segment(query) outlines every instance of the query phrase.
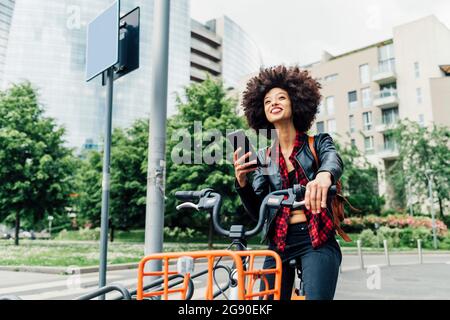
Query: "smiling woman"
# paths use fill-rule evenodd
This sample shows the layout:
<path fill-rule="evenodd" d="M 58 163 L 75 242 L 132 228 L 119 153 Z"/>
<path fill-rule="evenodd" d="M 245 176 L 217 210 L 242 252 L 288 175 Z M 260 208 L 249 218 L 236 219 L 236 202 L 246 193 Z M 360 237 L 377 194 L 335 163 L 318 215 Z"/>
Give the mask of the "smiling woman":
<path fill-rule="evenodd" d="M 298 184 L 306 186 L 305 199 L 305 208 L 301 210 L 292 210 L 286 207 L 276 212 L 268 212 L 265 217 L 264 239 L 269 241 L 269 249 L 278 252 L 283 261 L 281 299 L 290 299 L 294 278 L 294 269 L 288 264 L 292 260 L 300 261 L 306 299 L 333 299 L 342 255 L 335 238 L 336 228 L 327 195 L 330 186 L 341 178 L 343 167 L 342 160 L 336 152 L 332 139 L 328 134 L 321 134 L 309 138 L 307 133 L 316 115 L 320 101 L 320 84 L 312 78 L 307 70 L 301 70 L 298 66 L 288 67 L 282 65 L 264 69 L 247 83 L 247 88 L 243 95 L 243 108 L 249 126 L 256 131 L 267 129 L 276 136 L 271 137 L 273 143 L 271 147 L 259 153 L 260 161 L 265 163 L 264 155 L 273 154 L 273 161 L 267 160 L 268 167 L 265 171 L 261 167 L 250 168 L 251 162 L 244 163 L 249 154 L 239 156 L 235 152 L 234 163 L 236 180 L 235 187 L 245 208 L 252 217 L 257 217 L 263 200 L 267 194 L 276 190 L 286 189 Z M 275 262 L 267 257 L 263 268 L 270 268 Z M 254 175 L 252 183 L 248 183 L 246 175 L 252 171 Z M 274 278 L 267 276 L 269 286 L 273 288 Z M 262 284 L 261 289 L 268 289 Z"/>

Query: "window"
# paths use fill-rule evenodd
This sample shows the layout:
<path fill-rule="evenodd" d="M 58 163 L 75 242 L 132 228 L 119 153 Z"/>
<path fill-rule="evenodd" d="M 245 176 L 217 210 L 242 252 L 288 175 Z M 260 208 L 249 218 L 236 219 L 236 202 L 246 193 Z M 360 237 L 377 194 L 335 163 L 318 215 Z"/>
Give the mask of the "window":
<path fill-rule="evenodd" d="M 378 48 L 379 57 L 379 61 L 382 61 L 390 59 L 395 57 L 394 54 L 394 47 L 392 42 L 391 44 L 385 45 Z"/>
<path fill-rule="evenodd" d="M 334 96 L 330 96 L 326 98 L 326 106 L 328 115 L 334 115 L 335 113 Z"/>
<path fill-rule="evenodd" d="M 378 48 L 379 61 L 378 70 L 380 72 L 395 72 L 395 63 L 394 48 L 393 44 L 389 44 Z"/>
<path fill-rule="evenodd" d="M 359 68 L 360 80 L 362 84 L 365 84 L 370 82 L 370 74 L 369 65 L 367 64 L 366 64 L 359 66 Z"/>
<path fill-rule="evenodd" d="M 354 115 L 350 115 L 349 118 L 349 129 L 350 133 L 356 132 L 355 131 L 355 126 Z"/>
<path fill-rule="evenodd" d="M 384 137 L 384 150 L 389 151 L 394 151 L 398 148 L 397 147 L 396 143 L 392 134 L 385 134 Z"/>
<path fill-rule="evenodd" d="M 372 130 L 372 112 L 364 112 L 363 115 L 363 127 L 364 131 L 368 131 Z"/>
<path fill-rule="evenodd" d="M 421 88 L 417 88 L 416 91 L 416 93 L 417 103 L 420 104 L 422 103 L 422 92 Z"/>
<path fill-rule="evenodd" d="M 324 108 L 323 99 L 318 106 L 318 115 L 322 115 L 326 114 L 323 112 L 325 111 Z"/>
<path fill-rule="evenodd" d="M 369 88 L 365 88 L 361 90 L 362 102 L 363 107 L 370 107 L 371 105 L 371 89 Z"/>
<path fill-rule="evenodd" d="M 325 122 L 321 121 L 316 123 L 317 131 L 318 133 L 322 133 L 325 132 L 324 123 Z"/>
<path fill-rule="evenodd" d="M 424 116 L 423 114 L 419 114 L 418 119 L 418 121 L 419 125 L 423 127 L 425 123 L 424 122 Z"/>
<path fill-rule="evenodd" d="M 330 74 L 332 75 L 325 76 L 325 79 L 324 77 L 325 82 L 331 82 L 337 79 L 338 75 L 339 74 Z"/>
<path fill-rule="evenodd" d="M 375 150 L 374 149 L 374 140 L 373 136 L 369 136 L 364 138 L 364 144 L 365 150 L 366 152 Z"/>
<path fill-rule="evenodd" d="M 420 71 L 419 62 L 415 62 L 414 65 L 415 78 L 419 78 L 420 76 Z"/>
<path fill-rule="evenodd" d="M 398 108 L 388 108 L 390 109 L 386 109 L 382 110 L 382 124 L 389 125 L 394 124 L 397 122 L 398 118 Z"/>
<path fill-rule="evenodd" d="M 351 144 L 352 146 L 356 146 L 356 140 L 355 139 L 351 139 Z"/>
<path fill-rule="evenodd" d="M 350 91 L 352 92 L 348 92 L 348 97 L 349 107 L 351 108 L 355 108 L 357 105 L 357 91 Z"/>
<path fill-rule="evenodd" d="M 336 121 L 335 119 L 331 119 L 327 121 L 328 133 L 330 134 L 334 134 L 336 131 Z"/>

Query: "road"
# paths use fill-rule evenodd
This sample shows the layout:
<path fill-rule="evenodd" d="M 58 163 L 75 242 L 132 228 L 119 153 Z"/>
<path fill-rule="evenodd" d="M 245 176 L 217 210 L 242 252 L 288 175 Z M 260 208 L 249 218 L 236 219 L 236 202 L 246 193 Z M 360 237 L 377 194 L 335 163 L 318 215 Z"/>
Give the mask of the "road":
<path fill-rule="evenodd" d="M 360 269 L 360 258 L 355 254 L 344 254 L 341 273 L 338 282 L 335 299 L 437 299 L 450 299 L 450 254 L 424 254 L 423 264 L 418 264 L 418 258 L 416 254 L 397 253 L 390 256 L 390 266 L 387 266 L 385 256 L 381 254 L 365 254 L 364 259 L 365 269 Z M 24 272 L 0 271 L 0 295 L 16 295 L 25 300 L 51 300 L 72 299 L 96 289 L 98 282 L 98 273 L 92 273 L 72 276 Z M 120 283 L 129 289 L 134 289 L 136 285 L 137 270 L 108 271 L 107 283 Z M 194 281 L 196 289 L 194 299 L 204 299 L 206 278 L 202 277 Z M 226 279 L 225 272 L 218 272 L 217 277 L 219 283 L 224 283 Z M 205 263 L 196 263 L 195 271 L 203 270 Z M 113 298 L 118 294 L 107 294 L 107 298 Z"/>

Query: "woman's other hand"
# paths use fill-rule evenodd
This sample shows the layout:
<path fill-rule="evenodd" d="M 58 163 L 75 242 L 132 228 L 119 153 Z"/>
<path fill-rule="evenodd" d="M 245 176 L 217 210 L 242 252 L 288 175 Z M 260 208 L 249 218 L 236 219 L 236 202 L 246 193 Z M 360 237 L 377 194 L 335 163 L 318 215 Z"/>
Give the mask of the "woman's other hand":
<path fill-rule="evenodd" d="M 314 180 L 309 182 L 306 186 L 305 199 L 305 207 L 313 213 L 320 213 L 321 208 L 326 208 L 327 200 L 327 194 L 329 189 L 332 184 L 331 174 L 328 172 L 319 172 Z"/>

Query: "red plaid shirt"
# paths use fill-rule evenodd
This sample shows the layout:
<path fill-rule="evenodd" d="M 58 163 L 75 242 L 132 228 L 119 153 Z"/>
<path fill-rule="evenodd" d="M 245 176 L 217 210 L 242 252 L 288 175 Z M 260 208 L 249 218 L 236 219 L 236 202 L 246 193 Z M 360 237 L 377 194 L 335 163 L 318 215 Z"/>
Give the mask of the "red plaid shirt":
<path fill-rule="evenodd" d="M 309 232 L 313 248 L 317 248 L 327 241 L 329 237 L 334 231 L 333 221 L 327 212 L 327 208 L 322 208 L 321 212 L 317 214 L 313 214 L 310 210 L 305 210 Z M 275 223 L 275 232 L 273 240 L 280 252 L 284 252 L 286 245 L 285 241 L 287 233 L 290 208 L 284 207 L 278 211 Z M 302 133 L 297 130 L 295 142 L 292 152 L 289 158 L 295 169 L 295 173 L 297 182 L 302 185 L 306 185 L 309 182 L 303 170 L 297 161 L 295 156 L 305 141 L 304 133 Z M 289 188 L 289 182 L 288 171 L 285 159 L 281 154 L 281 148 L 280 146 L 275 150 L 278 152 L 277 157 L 279 160 L 279 165 L 282 182 L 282 188 L 285 189 Z M 284 199 L 288 199 L 286 195 Z"/>

